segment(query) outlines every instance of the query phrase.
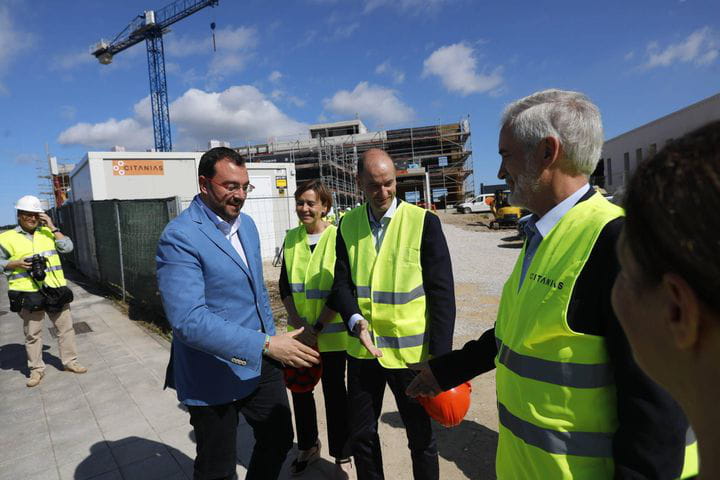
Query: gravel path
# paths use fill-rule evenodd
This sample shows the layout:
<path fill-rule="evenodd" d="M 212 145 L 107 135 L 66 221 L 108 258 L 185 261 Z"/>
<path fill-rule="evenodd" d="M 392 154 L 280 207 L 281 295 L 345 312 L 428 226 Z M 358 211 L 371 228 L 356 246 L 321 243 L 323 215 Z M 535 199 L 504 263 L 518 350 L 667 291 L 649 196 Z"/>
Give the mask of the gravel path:
<path fill-rule="evenodd" d="M 451 255 L 455 284 L 457 315 L 455 334 L 457 340 L 470 336 L 475 338 L 494 323 L 499 299 L 505 281 L 509 275 L 520 251 L 521 243 L 515 239 L 513 230 L 493 231 L 486 229 L 477 229 L 474 219 L 468 219 L 468 229 L 461 228 L 462 224 L 450 224 L 447 220 L 449 215 L 464 217 L 468 216 L 447 213 L 440 215 Z M 456 347 L 462 345 L 455 341 Z M 451 218 L 456 223 L 459 219 Z"/>

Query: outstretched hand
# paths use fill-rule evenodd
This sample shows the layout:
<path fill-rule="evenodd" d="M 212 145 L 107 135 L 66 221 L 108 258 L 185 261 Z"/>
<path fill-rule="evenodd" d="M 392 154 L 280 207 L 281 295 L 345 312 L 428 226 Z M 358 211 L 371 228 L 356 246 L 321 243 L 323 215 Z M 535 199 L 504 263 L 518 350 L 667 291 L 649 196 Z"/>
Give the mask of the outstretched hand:
<path fill-rule="evenodd" d="M 419 396 L 424 397 L 433 397 L 443 392 L 437 380 L 429 366 L 427 361 L 421 362 L 407 365 L 409 368 L 418 372 L 418 374 L 409 385 L 406 390 L 406 395 L 414 398 Z"/>
<path fill-rule="evenodd" d="M 368 322 L 364 319 L 359 319 L 354 326 L 354 330 L 358 337 L 361 343 L 366 349 L 373 357 L 378 358 L 383 356 L 382 352 L 375 346 L 370 335 Z"/>
<path fill-rule="evenodd" d="M 305 345 L 296 338 L 304 332 L 304 327 L 291 332 L 270 337 L 268 349 L 268 356 L 286 365 L 297 368 L 302 367 L 310 367 L 320 362 L 320 356 L 319 352 L 309 346 Z"/>

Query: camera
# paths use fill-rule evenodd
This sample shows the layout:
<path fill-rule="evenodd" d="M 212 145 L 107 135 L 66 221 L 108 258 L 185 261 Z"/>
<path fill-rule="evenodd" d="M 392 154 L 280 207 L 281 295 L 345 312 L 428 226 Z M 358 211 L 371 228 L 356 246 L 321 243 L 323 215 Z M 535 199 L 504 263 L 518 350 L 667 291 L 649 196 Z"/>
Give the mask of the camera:
<path fill-rule="evenodd" d="M 38 254 L 36 254 L 31 257 L 30 261 L 31 265 L 30 270 L 30 274 L 35 281 L 40 282 L 44 280 L 46 276 L 45 266 L 48 261 L 46 257 Z"/>

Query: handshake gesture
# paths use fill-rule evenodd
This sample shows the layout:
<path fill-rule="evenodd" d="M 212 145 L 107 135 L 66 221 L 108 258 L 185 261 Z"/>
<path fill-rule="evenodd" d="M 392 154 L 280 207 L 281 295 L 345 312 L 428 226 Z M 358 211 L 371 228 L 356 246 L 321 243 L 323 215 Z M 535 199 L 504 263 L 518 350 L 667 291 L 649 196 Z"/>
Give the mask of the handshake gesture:
<path fill-rule="evenodd" d="M 320 355 L 318 351 L 295 338 L 302 335 L 304 331 L 304 327 L 301 328 L 287 333 L 270 337 L 267 355 L 285 365 L 297 368 L 302 367 L 310 367 L 319 363 L 320 359 Z"/>

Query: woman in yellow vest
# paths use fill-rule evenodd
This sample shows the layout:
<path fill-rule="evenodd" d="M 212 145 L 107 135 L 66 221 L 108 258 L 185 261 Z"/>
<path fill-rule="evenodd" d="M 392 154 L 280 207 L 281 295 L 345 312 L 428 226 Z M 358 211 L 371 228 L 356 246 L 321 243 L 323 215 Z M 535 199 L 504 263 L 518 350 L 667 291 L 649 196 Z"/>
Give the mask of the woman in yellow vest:
<path fill-rule="evenodd" d="M 720 425 L 720 262 L 720 216 L 716 213 L 720 205 L 720 121 L 715 121 L 666 146 L 658 155 L 638 166 L 625 194 L 626 224 L 617 247 L 622 270 L 616 279 L 612 298 L 613 307 L 631 345 L 638 364 L 646 373 L 670 392 L 683 408 L 697 437 L 700 460 L 700 478 L 720 478 L 720 462 L 716 453 L 720 450 L 720 438 L 716 433 Z"/>
<path fill-rule="evenodd" d="M 295 193 L 296 211 L 301 225 L 287 232 L 283 249 L 284 258 L 279 284 L 281 297 L 288 314 L 288 330 L 304 327 L 304 331 L 298 338 L 302 341 L 319 349 L 323 365 L 322 382 L 328 433 L 329 453 L 334 458 L 340 472 L 348 474 L 351 467 L 347 418 L 347 394 L 345 382 L 347 331 L 339 316 L 325 305 L 334 280 L 336 227 L 326 220 L 326 216 L 332 205 L 332 195 L 319 180 L 311 180 L 301 185 Z M 317 417 L 313 391 L 306 393 L 292 393 L 299 453 L 291 466 L 291 473 L 296 476 L 306 471 L 308 465 L 320 458 L 321 443 L 318 436 Z"/>

